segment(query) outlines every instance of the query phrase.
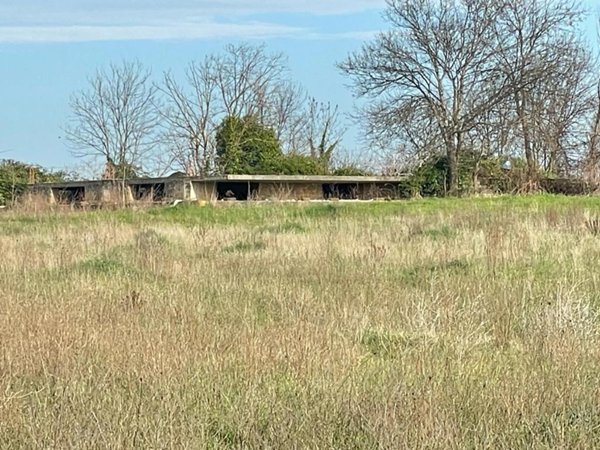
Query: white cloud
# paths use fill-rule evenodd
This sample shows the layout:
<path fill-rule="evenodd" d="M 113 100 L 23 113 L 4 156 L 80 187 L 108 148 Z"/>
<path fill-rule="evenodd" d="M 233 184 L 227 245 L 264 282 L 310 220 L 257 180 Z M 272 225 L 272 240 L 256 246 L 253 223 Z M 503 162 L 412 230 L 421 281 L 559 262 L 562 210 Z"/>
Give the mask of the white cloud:
<path fill-rule="evenodd" d="M 0 27 L 0 43 L 24 43 L 105 41 L 134 40 L 183 40 L 217 38 L 267 38 L 279 36 L 292 36 L 301 33 L 301 29 L 265 23 L 226 24 L 206 22 L 201 24 L 154 25 L 150 26 L 139 25 L 125 26 L 34 26 Z"/>
<path fill-rule="evenodd" d="M 310 32 L 302 35 L 302 39 L 319 40 L 331 40 L 333 39 L 338 40 L 342 39 L 363 41 L 370 40 L 376 37 L 380 30 L 366 30 L 364 31 L 353 31 L 334 33 Z"/>
<path fill-rule="evenodd" d="M 252 17 L 261 14 L 292 14 L 301 13 L 318 15 L 355 13 L 384 6 L 384 0 L 259 0 L 142 0 L 44 0 L 21 0 L 8 5 L 0 5 L 0 43 L 39 42 L 68 42 L 122 40 L 157 40 L 180 39 L 237 38 L 245 39 L 258 38 L 264 39 L 285 36 L 289 37 L 353 39 L 366 32 L 348 31 L 324 36 L 317 31 L 289 25 L 289 16 L 286 24 L 276 23 L 276 19 L 258 22 Z"/>
<path fill-rule="evenodd" d="M 228 0 L 42 0 L 21 0 L 0 6 L 0 20 L 52 20 L 85 16 L 113 16 L 135 14 L 140 14 L 144 16 L 158 14 L 190 14 L 202 16 L 225 15 L 243 15 L 273 13 L 345 14 L 375 9 L 381 9 L 385 4 L 385 0 Z"/>

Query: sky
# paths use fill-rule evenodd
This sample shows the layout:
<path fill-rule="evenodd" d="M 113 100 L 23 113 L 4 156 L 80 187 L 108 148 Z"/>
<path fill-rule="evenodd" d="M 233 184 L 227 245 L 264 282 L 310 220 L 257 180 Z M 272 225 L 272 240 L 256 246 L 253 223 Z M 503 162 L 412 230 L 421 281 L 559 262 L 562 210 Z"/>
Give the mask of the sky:
<path fill-rule="evenodd" d="M 170 70 L 178 76 L 192 60 L 202 60 L 205 55 L 218 52 L 228 43 L 247 42 L 266 45 L 269 51 L 287 54 L 291 78 L 303 85 L 309 94 L 321 101 L 338 104 L 348 129 L 342 145 L 351 153 L 361 148 L 360 131 L 347 115 L 353 111 L 354 100 L 347 80 L 336 67 L 337 63 L 387 26 L 382 16 L 386 0 L 0 0 L 0 158 L 17 159 L 55 169 L 76 169 L 79 163 L 71 154 L 62 134 L 69 115 L 68 98 L 86 87 L 87 79 L 99 68 L 126 60 L 136 60 L 150 68 L 157 80 L 164 71 Z M 597 0 L 585 0 L 585 6 L 598 9 Z M 593 19 L 585 25 L 590 37 L 594 31 Z"/>

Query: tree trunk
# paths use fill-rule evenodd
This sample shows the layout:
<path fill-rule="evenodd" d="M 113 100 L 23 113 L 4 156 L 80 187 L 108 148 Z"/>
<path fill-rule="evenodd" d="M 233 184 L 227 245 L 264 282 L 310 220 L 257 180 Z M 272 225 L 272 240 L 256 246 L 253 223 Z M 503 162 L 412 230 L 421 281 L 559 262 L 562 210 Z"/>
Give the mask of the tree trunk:
<path fill-rule="evenodd" d="M 526 160 L 527 162 L 527 179 L 530 183 L 534 180 L 536 172 L 536 166 L 535 159 L 531 145 L 532 145 L 529 135 L 529 131 L 527 126 L 525 117 L 522 117 L 523 143 L 524 143 Z"/>
<path fill-rule="evenodd" d="M 598 163 L 600 159 L 599 151 L 600 129 L 600 82 L 598 88 L 596 111 L 589 138 L 588 147 L 588 152 L 585 167 L 585 176 L 594 183 L 598 182 Z"/>
<path fill-rule="evenodd" d="M 529 125 L 527 118 L 526 105 L 526 95 L 523 93 L 521 97 L 517 93 L 515 100 L 518 119 L 523 137 L 524 152 L 527 164 L 527 183 L 524 188 L 528 191 L 532 191 L 537 190 L 537 167 L 531 141 Z"/>
<path fill-rule="evenodd" d="M 456 146 L 452 145 L 448 150 L 447 154 L 448 168 L 447 186 L 448 194 L 452 196 L 458 194 L 458 183 L 459 179 L 458 168 L 458 150 Z"/>

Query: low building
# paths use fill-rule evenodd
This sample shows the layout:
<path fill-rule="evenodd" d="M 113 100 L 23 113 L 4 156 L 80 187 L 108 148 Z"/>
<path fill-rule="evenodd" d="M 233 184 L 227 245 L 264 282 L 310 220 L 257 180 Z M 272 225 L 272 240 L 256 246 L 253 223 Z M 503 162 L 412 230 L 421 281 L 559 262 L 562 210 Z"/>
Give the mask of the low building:
<path fill-rule="evenodd" d="M 229 175 L 214 177 L 193 177 L 176 175 L 164 178 L 140 178 L 121 181 L 99 180 L 34 184 L 29 186 L 28 195 L 45 198 L 49 202 L 55 204 L 87 204 L 92 205 L 150 203 L 168 203 L 176 200 L 213 202 L 223 200 L 283 201 L 288 200 L 308 201 L 330 199 L 364 200 L 381 199 L 395 199 L 401 196 L 401 184 L 405 180 L 404 176 L 389 177 L 373 176 L 333 176 Z"/>

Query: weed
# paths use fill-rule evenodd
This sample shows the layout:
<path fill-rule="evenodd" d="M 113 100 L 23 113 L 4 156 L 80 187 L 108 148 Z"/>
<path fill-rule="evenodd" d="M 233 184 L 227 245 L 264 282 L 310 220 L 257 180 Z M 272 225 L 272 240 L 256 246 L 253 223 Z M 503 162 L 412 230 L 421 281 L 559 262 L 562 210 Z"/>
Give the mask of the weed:
<path fill-rule="evenodd" d="M 142 307 L 145 303 L 142 297 L 140 292 L 134 290 L 124 297 L 123 301 L 123 305 L 124 309 L 129 310 L 136 310 Z"/>
<path fill-rule="evenodd" d="M 384 358 L 394 358 L 405 342 L 401 336 L 391 334 L 387 332 L 383 332 L 371 329 L 366 329 L 362 335 L 360 341 L 372 355 Z"/>
<path fill-rule="evenodd" d="M 598 217 L 590 217 L 586 219 L 585 224 L 586 229 L 594 236 L 599 236 L 600 234 L 600 218 Z"/>
<path fill-rule="evenodd" d="M 163 236 L 156 231 L 152 229 L 148 229 L 137 233 L 134 238 L 135 241 L 136 251 L 147 252 L 157 251 L 168 244 L 168 240 Z"/>
<path fill-rule="evenodd" d="M 256 239 L 252 239 L 248 240 L 241 240 L 234 243 L 223 248 L 223 253 L 240 253 L 255 252 L 260 251 L 266 249 L 267 245 L 264 241 Z"/>
<path fill-rule="evenodd" d="M 416 285 L 423 281 L 426 281 L 438 275 L 446 275 L 455 276 L 467 274 L 472 265 L 469 261 L 461 259 L 454 259 L 456 260 L 445 261 L 437 263 L 418 264 L 410 267 L 403 268 L 399 270 L 395 268 L 388 268 L 388 274 L 394 279 L 410 285 Z"/>
<path fill-rule="evenodd" d="M 284 222 L 280 224 L 271 225 L 260 228 L 260 231 L 270 233 L 276 234 L 295 233 L 302 233 L 306 232 L 306 228 L 301 224 L 297 222 Z"/>
<path fill-rule="evenodd" d="M 457 231 L 448 225 L 443 225 L 439 227 L 422 227 L 420 224 L 411 230 L 411 236 L 421 236 L 435 241 L 440 240 L 445 240 L 453 238 L 457 236 Z"/>
<path fill-rule="evenodd" d="M 79 267 L 82 271 L 90 273 L 106 275 L 111 275 L 126 269 L 125 265 L 117 258 L 106 255 L 101 255 L 86 260 L 80 263 Z"/>

